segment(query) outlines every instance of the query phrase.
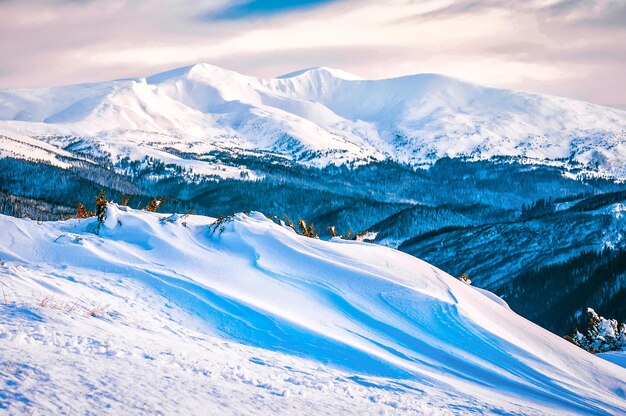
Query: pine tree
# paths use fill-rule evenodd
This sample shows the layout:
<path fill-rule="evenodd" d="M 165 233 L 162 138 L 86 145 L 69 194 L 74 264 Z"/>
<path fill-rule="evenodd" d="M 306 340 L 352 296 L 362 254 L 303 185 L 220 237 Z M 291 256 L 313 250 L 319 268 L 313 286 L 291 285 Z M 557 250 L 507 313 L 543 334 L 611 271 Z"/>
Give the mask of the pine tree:
<path fill-rule="evenodd" d="M 564 337 L 567 340 L 593 354 L 611 351 L 617 351 L 626 349 L 626 325 L 613 319 L 606 319 L 595 312 L 592 308 L 588 308 L 587 312 L 590 316 L 586 332 L 583 334 L 576 329 Z"/>
<path fill-rule="evenodd" d="M 157 212 L 162 202 L 166 200 L 165 198 L 160 198 L 154 197 L 151 201 L 145 208 L 146 211 L 153 212 Z"/>
<path fill-rule="evenodd" d="M 100 190 L 100 195 L 96 195 L 95 199 L 96 201 L 96 210 L 95 214 L 97 218 L 98 224 L 96 229 L 96 233 L 100 234 L 99 233 L 101 226 L 104 222 L 106 218 L 107 210 L 107 205 L 108 201 L 105 194 L 104 190 Z"/>

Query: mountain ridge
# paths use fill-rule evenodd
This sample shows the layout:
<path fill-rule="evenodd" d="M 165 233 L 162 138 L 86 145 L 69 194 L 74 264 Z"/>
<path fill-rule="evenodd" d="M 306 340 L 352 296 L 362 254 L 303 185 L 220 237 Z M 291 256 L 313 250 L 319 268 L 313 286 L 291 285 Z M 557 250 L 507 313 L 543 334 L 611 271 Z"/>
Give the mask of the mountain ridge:
<path fill-rule="evenodd" d="M 495 157 L 510 157 L 530 163 L 559 166 L 588 174 L 626 179 L 626 111 L 553 96 L 486 87 L 437 74 L 421 74 L 378 80 L 365 80 L 339 70 L 322 67 L 297 71 L 274 78 L 256 78 L 208 64 L 197 64 L 159 73 L 148 77 L 50 88 L 0 90 L 0 134 L 19 134 L 44 139 L 54 137 L 57 146 L 64 147 L 68 142 L 57 137 L 74 136 L 110 155 L 114 165 L 116 157 L 134 157 L 142 154 L 142 147 L 151 147 L 161 151 L 167 147 L 197 155 L 209 153 L 217 149 L 230 152 L 269 152 L 296 162 L 314 166 L 389 160 L 425 168 L 445 157 L 483 160 Z"/>

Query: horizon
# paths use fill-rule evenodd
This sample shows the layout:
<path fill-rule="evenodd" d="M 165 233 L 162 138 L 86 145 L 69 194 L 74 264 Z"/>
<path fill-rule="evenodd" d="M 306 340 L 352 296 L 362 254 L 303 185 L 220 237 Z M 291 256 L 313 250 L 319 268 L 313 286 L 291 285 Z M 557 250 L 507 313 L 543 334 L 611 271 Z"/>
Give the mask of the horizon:
<path fill-rule="evenodd" d="M 367 79 L 382 79 L 426 73 L 434 73 L 461 79 L 475 84 L 565 97 L 626 110 L 626 3 L 615 0 L 600 0 L 592 4 L 571 0 L 534 0 L 520 5 L 497 0 L 451 2 L 444 0 L 378 3 L 371 1 L 335 0 L 302 0 L 286 2 L 267 0 L 231 1 L 204 0 L 190 4 L 177 0 L 140 2 L 92 0 L 88 1 L 60 0 L 56 2 L 5 0 L 0 3 L 0 13 L 10 17 L 0 30 L 0 58 L 4 64 L 0 70 L 0 89 L 56 86 L 143 76 L 203 62 L 255 77 L 273 77 L 305 68 L 325 66 L 352 73 Z"/>

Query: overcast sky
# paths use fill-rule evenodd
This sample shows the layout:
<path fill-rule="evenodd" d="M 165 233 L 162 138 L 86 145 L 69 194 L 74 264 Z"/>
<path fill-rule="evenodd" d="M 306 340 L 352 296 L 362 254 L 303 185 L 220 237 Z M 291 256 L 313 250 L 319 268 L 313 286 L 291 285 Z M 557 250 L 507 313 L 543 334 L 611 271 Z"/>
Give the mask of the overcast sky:
<path fill-rule="evenodd" d="M 47 0 L 0 0 L 0 88 L 54 85 L 140 76 L 199 62 L 206 62 L 254 76 L 273 76 L 308 67 L 327 66 L 342 69 L 367 78 L 381 78 L 428 72 L 447 74 L 481 84 L 554 94 L 626 109 L 626 0 L 538 0 L 516 1 L 492 0 L 355 1 L 301 0 L 296 1 L 264 0 Z"/>

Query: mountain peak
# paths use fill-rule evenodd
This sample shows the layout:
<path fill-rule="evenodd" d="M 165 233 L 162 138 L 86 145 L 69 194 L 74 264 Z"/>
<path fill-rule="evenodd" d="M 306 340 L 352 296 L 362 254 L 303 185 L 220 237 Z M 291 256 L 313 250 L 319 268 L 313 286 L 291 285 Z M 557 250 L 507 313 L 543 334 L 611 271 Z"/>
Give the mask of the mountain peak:
<path fill-rule="evenodd" d="M 236 72 L 214 65 L 207 63 L 197 63 L 192 65 L 181 67 L 163 72 L 152 75 L 147 78 L 146 79 L 149 84 L 156 84 L 167 81 L 171 79 L 184 77 L 201 78 L 213 77 L 217 75 L 231 75 L 244 76 Z"/>
<path fill-rule="evenodd" d="M 306 75 L 329 76 L 346 80 L 363 80 L 363 78 L 345 71 L 337 69 L 322 66 L 320 67 L 313 67 L 300 70 L 289 73 L 276 77 L 276 78 L 280 79 L 284 79 L 300 77 Z"/>
<path fill-rule="evenodd" d="M 438 74 L 419 74 L 395 78 L 355 82 L 360 78 L 340 70 L 325 67 L 309 68 L 273 78 L 256 78 L 205 63 L 199 63 L 152 75 L 146 79 L 147 86 L 125 81 L 35 90 L 0 90 L 0 131 L 34 132 L 36 136 L 70 134 L 97 139 L 103 132 L 139 130 L 150 133 L 171 135 L 191 144 L 202 138 L 226 147 L 251 149 L 274 152 L 298 159 L 304 155 L 316 154 L 305 163 L 324 165 L 350 161 L 391 159 L 419 166 L 429 166 L 444 157 L 469 157 L 480 159 L 510 157 L 550 164 L 558 164 L 599 174 L 626 179 L 624 140 L 626 128 L 626 112 L 563 98 L 485 87 Z M 14 121 L 27 121 L 32 124 L 17 126 Z M 285 146 L 285 137 L 294 142 Z"/>

